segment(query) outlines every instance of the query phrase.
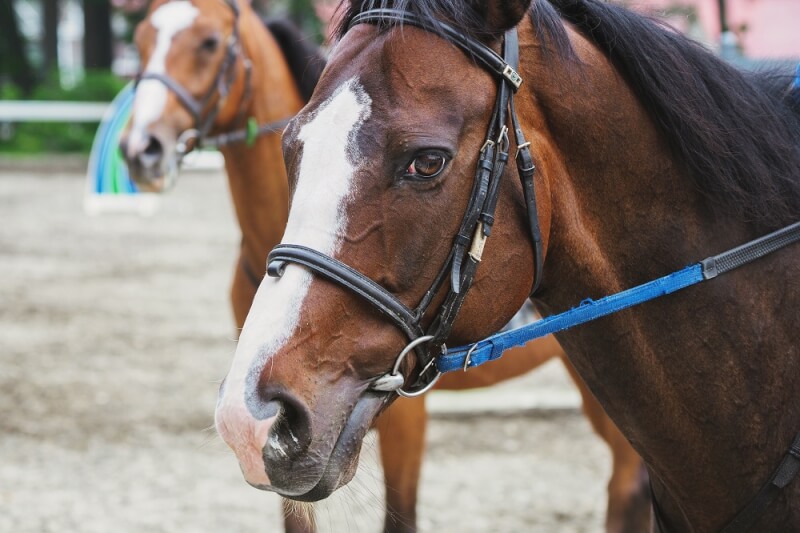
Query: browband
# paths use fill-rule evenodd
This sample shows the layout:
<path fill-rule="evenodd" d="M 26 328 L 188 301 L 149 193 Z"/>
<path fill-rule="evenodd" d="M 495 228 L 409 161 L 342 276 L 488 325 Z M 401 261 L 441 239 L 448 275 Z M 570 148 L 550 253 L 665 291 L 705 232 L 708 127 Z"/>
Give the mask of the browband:
<path fill-rule="evenodd" d="M 348 25 L 348 30 L 354 26 L 363 23 L 401 22 L 410 24 L 436 34 L 442 33 L 445 39 L 457 45 L 470 55 L 482 62 L 486 68 L 499 77 L 504 78 L 511 83 L 515 91 L 519 88 L 522 82 L 522 78 L 512 66 L 490 48 L 479 42 L 462 34 L 447 24 L 438 20 L 431 22 L 423 20 L 412 13 L 396 9 L 385 8 L 366 11 L 354 16 Z"/>

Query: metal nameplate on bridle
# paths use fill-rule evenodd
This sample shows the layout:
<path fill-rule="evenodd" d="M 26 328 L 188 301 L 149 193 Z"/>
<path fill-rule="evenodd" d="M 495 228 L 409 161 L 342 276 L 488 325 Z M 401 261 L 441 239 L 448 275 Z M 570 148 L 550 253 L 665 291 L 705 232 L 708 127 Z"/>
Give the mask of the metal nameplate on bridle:
<path fill-rule="evenodd" d="M 503 71 L 503 76 L 510 82 L 514 85 L 514 87 L 518 89 L 522 83 L 523 80 L 516 70 L 507 64 Z"/>

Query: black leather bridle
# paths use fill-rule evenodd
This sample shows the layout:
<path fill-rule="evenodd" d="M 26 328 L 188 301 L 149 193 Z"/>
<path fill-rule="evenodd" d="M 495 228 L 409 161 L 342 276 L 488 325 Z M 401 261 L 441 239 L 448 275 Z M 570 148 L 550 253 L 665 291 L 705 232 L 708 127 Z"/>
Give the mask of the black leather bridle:
<path fill-rule="evenodd" d="M 373 9 L 355 15 L 347 28 L 368 22 L 384 27 L 400 24 L 409 24 L 437 34 L 456 45 L 498 79 L 497 95 L 485 140 L 481 149 L 470 198 L 463 218 L 447 259 L 417 307 L 412 310 L 376 282 L 344 263 L 310 248 L 289 244 L 280 244 L 268 256 L 268 275 L 280 278 L 287 263 L 299 264 L 355 292 L 392 320 L 406 335 L 410 342 L 397 358 L 391 371 L 377 378 L 371 385 L 372 390 L 397 393 L 403 396 L 417 396 L 431 388 L 440 375 L 433 362 L 438 354 L 447 352 L 445 344 L 468 291 L 472 285 L 485 243 L 491 232 L 503 174 L 509 158 L 508 122 L 510 118 L 516 145 L 515 158 L 524 193 L 534 251 L 534 279 L 532 293 L 536 290 L 541 278 L 543 251 L 537 211 L 534 182 L 535 166 L 516 114 L 513 97 L 523 80 L 518 74 L 519 50 L 516 28 L 505 33 L 502 57 L 489 47 L 442 22 L 434 20 L 423 20 L 411 13 L 393 9 Z M 411 388 L 403 389 L 407 380 L 400 370 L 404 357 L 413 350 L 417 353 L 420 370 Z M 442 288 L 449 275 L 450 281 L 448 292 L 427 329 L 423 328 L 422 321 L 434 298 Z"/>

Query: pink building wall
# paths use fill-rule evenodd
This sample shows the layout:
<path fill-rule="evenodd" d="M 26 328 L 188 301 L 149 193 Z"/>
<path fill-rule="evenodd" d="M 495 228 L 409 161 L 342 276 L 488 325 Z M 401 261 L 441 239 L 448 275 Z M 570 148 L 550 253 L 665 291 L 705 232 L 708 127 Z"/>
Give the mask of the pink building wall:
<path fill-rule="evenodd" d="M 800 58 L 800 0 L 726 0 L 728 26 L 737 36 L 744 55 L 756 58 Z M 718 47 L 720 30 L 718 7 L 718 0 L 628 0 L 621 2 L 638 11 L 662 16 L 666 12 L 666 20 L 675 27 L 714 48 Z"/>

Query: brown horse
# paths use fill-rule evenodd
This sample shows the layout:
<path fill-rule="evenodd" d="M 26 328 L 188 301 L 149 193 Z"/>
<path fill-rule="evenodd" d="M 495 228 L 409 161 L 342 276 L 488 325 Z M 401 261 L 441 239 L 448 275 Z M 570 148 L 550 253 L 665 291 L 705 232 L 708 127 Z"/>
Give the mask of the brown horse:
<path fill-rule="evenodd" d="M 206 136 L 201 142 L 238 134 L 252 116 L 258 124 L 270 124 L 295 114 L 309 97 L 322 67 L 322 60 L 284 23 L 274 21 L 265 28 L 246 2 L 228 6 L 221 0 L 154 2 L 135 35 L 145 69 L 139 83 L 133 119 L 122 143 L 133 177 L 142 189 L 163 190 L 171 171 L 178 167 L 177 145 L 187 142 L 184 132 Z M 267 253 L 279 242 L 286 222 L 288 201 L 287 182 L 278 136 L 267 132 L 248 146 L 242 141 L 221 146 L 236 213 L 243 237 L 232 286 L 232 302 L 237 325 L 242 328 L 258 284 L 265 274 Z M 427 419 L 424 396 L 395 403 L 376 423 L 387 490 L 386 531 L 410 531 L 416 528 L 416 501 Z M 595 429 L 608 443 L 614 457 L 607 512 L 607 531 L 641 531 L 649 521 L 649 493 L 638 456 L 607 417 L 579 378 L 575 378 L 584 400 L 584 408 Z M 525 373 L 564 352 L 551 336 L 511 352 L 502 362 L 492 363 L 476 371 L 444 377 L 438 387 L 452 390 L 487 386 Z M 314 529 L 306 516 L 286 511 L 286 526 L 288 531 L 306 531 Z"/>
<path fill-rule="evenodd" d="M 235 452 L 248 483 L 300 500 L 320 500 L 352 478 L 364 433 L 396 396 L 394 386 L 412 387 L 429 373 L 421 364 L 432 357 L 424 348 L 399 351 L 421 332 L 432 331 L 435 356 L 446 324 L 450 346 L 475 342 L 505 323 L 537 285 L 533 300 L 546 314 L 665 275 L 795 221 L 800 213 L 800 112 L 788 103 L 789 79 L 742 74 L 683 36 L 613 4 L 590 0 L 369 0 L 350 3 L 339 42 L 309 103 L 283 134 L 292 199 L 283 247 L 273 253 L 272 277 L 263 280 L 242 331 L 230 373 L 220 390 L 216 428 Z M 773 502 L 746 521 L 760 531 L 800 531 L 800 482 L 792 482 L 800 451 L 786 453 L 800 425 L 796 388 L 800 377 L 800 246 L 794 245 L 703 284 L 557 334 L 573 365 L 648 465 L 660 530 L 716 532 L 764 493 Z M 517 152 L 518 169 L 502 165 Z M 786 477 L 770 478 L 779 463 Z"/>

